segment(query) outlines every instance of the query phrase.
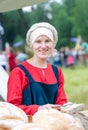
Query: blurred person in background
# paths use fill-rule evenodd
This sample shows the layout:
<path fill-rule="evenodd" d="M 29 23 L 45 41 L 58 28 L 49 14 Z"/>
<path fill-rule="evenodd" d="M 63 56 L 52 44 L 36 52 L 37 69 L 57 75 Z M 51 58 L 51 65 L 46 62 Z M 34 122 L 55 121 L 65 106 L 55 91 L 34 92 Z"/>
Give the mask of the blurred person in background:
<path fill-rule="evenodd" d="M 58 51 L 54 54 L 53 58 L 54 56 L 54 63 L 53 64 L 57 66 L 61 66 L 60 67 L 62 66 L 61 60 L 61 56 L 59 51 Z"/>
<path fill-rule="evenodd" d="M 8 61 L 8 69 L 10 73 L 12 70 L 16 65 L 15 59 L 16 55 L 13 51 L 9 44 L 10 43 L 6 43 L 6 54 Z"/>
<path fill-rule="evenodd" d="M 87 42 L 83 40 L 81 44 L 81 48 L 83 53 L 82 52 L 83 56 L 83 62 L 84 66 L 88 66 L 88 43 Z"/>
<path fill-rule="evenodd" d="M 16 65 L 17 65 L 24 61 L 28 58 L 27 54 L 20 50 L 17 50 L 15 59 Z"/>

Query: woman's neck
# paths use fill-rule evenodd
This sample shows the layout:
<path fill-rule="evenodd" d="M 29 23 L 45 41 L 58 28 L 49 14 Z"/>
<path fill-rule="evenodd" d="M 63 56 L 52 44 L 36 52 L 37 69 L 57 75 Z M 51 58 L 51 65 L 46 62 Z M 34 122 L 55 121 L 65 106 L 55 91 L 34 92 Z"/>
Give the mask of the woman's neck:
<path fill-rule="evenodd" d="M 36 59 L 33 57 L 29 59 L 28 62 L 34 66 L 41 68 L 47 68 L 47 61 L 43 59 L 44 60 Z"/>

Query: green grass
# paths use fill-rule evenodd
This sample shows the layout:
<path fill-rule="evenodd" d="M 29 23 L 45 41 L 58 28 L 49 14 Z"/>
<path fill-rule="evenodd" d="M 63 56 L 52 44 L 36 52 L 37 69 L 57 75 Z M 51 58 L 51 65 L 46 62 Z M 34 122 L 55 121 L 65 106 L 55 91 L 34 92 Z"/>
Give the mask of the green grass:
<path fill-rule="evenodd" d="M 77 103 L 84 103 L 86 108 L 88 108 L 88 67 L 84 67 L 83 65 L 77 65 L 79 66 L 75 66 L 74 68 L 62 68 L 64 74 L 65 82 L 65 90 L 69 101 Z"/>

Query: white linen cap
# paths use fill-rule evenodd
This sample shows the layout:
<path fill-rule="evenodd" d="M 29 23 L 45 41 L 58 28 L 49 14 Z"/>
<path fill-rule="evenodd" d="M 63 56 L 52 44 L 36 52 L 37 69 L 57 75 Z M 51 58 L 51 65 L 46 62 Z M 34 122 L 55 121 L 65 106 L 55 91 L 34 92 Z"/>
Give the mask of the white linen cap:
<path fill-rule="evenodd" d="M 46 22 L 41 22 L 39 23 L 33 24 L 29 30 L 28 31 L 26 37 L 26 41 L 29 46 L 32 47 L 33 43 L 36 39 L 38 37 L 41 35 L 43 35 L 47 36 L 53 41 L 54 45 L 54 47 L 55 47 L 58 40 L 58 36 L 57 31 L 54 26 Z"/>

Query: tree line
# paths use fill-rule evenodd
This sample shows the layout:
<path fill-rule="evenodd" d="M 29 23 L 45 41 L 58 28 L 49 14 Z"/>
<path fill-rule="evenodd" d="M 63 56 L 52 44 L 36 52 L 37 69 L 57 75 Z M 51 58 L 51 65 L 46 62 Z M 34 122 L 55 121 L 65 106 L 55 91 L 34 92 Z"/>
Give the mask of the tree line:
<path fill-rule="evenodd" d="M 36 5 L 31 6 L 31 10 L 30 12 L 26 12 L 21 9 L 16 10 L 2 13 L 0 13 L 0 23 L 1 21 L 3 28 L 4 26 L 5 33 L 3 37 L 4 41 L 4 45 L 7 40 L 10 44 L 12 46 L 15 42 L 22 41 L 26 44 L 25 39 L 27 30 L 28 30 L 33 23 L 40 22 L 45 21 L 43 22 L 48 22 L 55 26 L 58 32 L 58 36 L 59 40 L 57 45 L 56 48 L 57 49 L 61 48 L 62 46 L 66 46 L 73 47 L 74 45 L 71 41 L 70 39 L 73 37 L 78 37 L 78 35 L 81 35 L 84 40 L 88 41 L 88 6 L 88 0 L 62 0 L 61 4 L 57 1 L 53 1 L 49 0 L 50 1 L 46 2 Z"/>

